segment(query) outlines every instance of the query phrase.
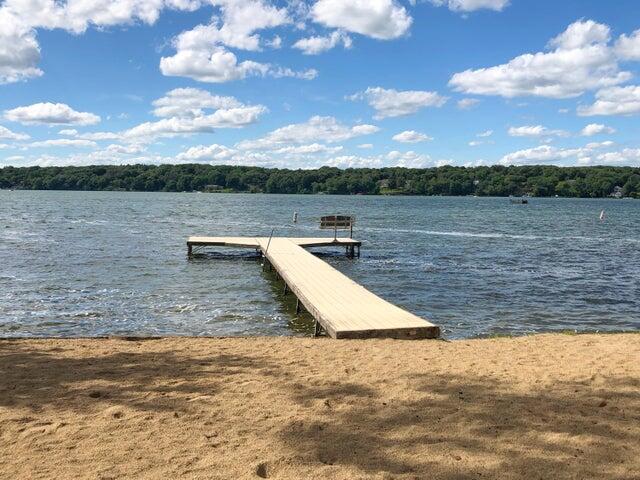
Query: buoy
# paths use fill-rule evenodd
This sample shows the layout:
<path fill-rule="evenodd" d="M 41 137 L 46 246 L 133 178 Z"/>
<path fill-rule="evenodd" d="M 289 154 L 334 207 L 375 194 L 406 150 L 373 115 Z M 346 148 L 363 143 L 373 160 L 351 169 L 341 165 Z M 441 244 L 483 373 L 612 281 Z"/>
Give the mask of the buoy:
<path fill-rule="evenodd" d="M 605 212 L 606 211 L 602 210 L 599 217 L 600 221 L 604 221 L 605 219 Z"/>
<path fill-rule="evenodd" d="M 298 212 L 294 212 L 293 215 L 293 223 L 297 223 L 298 217 Z"/>

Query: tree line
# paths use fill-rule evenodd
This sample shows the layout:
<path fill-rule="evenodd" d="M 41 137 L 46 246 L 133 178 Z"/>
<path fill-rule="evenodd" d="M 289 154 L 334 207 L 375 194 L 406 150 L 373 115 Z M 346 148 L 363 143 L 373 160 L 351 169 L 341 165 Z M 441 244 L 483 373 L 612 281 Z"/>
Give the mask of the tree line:
<path fill-rule="evenodd" d="M 313 170 L 270 169 L 258 167 L 230 166 L 216 166 L 197 164 L 174 165 L 131 165 L 64 167 L 5 167 L 0 169 L 0 189 L 58 190 L 91 190 L 169 192 L 188 192 L 192 191 L 309 194 L 370 194 L 441 195 L 514 196 L 527 195 L 538 197 L 554 196 L 591 198 L 606 197 L 617 192 L 617 196 L 640 198 L 640 168 L 599 166 L 593 167 L 519 166 L 444 167 L 416 169 L 395 167 L 374 169 L 367 168 L 347 169 L 324 167 Z"/>

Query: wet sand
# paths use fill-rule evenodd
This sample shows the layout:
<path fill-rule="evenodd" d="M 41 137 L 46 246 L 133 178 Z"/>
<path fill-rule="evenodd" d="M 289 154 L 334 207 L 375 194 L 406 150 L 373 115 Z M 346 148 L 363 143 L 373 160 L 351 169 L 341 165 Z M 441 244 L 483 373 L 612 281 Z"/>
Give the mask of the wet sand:
<path fill-rule="evenodd" d="M 640 334 L 612 335 L 542 335 L 528 337 L 454 341 L 344 341 L 304 338 L 170 338 L 150 340 L 101 339 L 47 340 L 0 340 L 0 479 L 135 478 L 235 479 L 239 478 L 484 479 L 640 479 Z"/>

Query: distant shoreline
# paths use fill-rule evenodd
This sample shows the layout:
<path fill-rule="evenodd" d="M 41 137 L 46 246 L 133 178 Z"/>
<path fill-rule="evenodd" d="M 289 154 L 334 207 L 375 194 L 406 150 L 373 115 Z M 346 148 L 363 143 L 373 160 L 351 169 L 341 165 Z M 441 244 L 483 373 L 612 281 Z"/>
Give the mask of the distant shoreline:
<path fill-rule="evenodd" d="M 378 197 L 414 197 L 437 198 L 499 198 L 507 199 L 511 197 L 519 198 L 540 199 L 576 199 L 599 200 L 640 200 L 640 197 L 627 197 L 615 198 L 610 196 L 602 197 L 573 197 L 553 196 L 539 197 L 525 196 L 496 196 L 462 195 L 430 195 L 408 194 L 404 193 L 400 194 L 389 194 L 385 193 L 371 194 L 327 194 L 323 192 L 313 193 L 275 193 L 259 192 L 237 191 L 215 191 L 211 192 L 203 191 L 161 191 L 117 190 L 77 190 L 55 189 L 33 189 L 11 188 L 0 188 L 0 191 L 65 192 L 100 192 L 123 193 L 151 193 L 182 194 L 207 194 L 218 195 L 222 194 L 233 195 L 292 195 L 309 197 L 310 196 L 323 196 L 327 195 L 336 196 L 344 196 L 348 197 L 355 196 Z"/>
<path fill-rule="evenodd" d="M 108 191 L 237 193 L 322 194 L 353 195 L 458 196 L 496 197 L 525 196 L 540 198 L 640 198 L 640 167 L 596 167 L 517 166 L 456 167 L 450 166 L 414 169 L 397 167 L 370 169 L 340 169 L 333 167 L 324 167 L 313 170 L 291 170 L 271 168 L 197 164 L 166 165 L 99 165 L 80 167 L 0 167 L 0 188 L 21 190 Z"/>

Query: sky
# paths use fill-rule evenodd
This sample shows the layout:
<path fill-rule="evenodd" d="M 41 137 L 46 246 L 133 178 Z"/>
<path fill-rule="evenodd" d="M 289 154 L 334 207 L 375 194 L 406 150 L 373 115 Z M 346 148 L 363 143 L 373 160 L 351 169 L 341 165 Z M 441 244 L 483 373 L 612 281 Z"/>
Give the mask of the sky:
<path fill-rule="evenodd" d="M 564 166 L 611 165 L 640 166 L 640 0 L 627 0 L 137 0 L 0 0 L 0 166 L 194 163 L 244 165 L 285 168 L 406 166 L 410 167 L 547 164 Z"/>

